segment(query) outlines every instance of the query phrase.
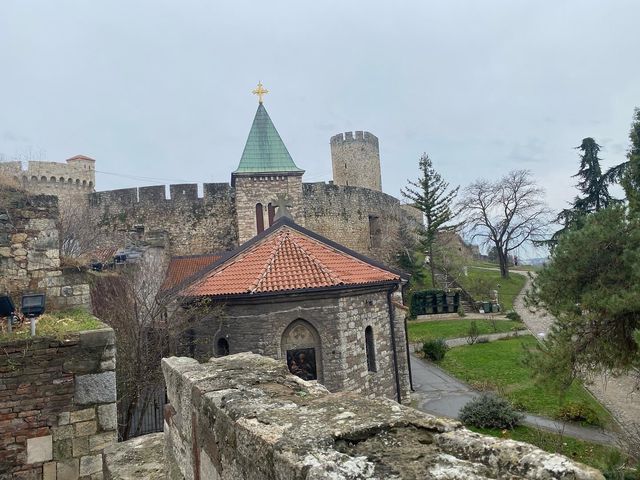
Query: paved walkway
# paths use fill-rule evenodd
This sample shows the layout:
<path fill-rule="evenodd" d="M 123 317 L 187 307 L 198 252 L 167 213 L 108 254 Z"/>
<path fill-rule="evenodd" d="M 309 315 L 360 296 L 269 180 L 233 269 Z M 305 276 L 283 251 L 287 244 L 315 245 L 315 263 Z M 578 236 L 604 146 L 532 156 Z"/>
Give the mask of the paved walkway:
<path fill-rule="evenodd" d="M 416 407 L 421 410 L 435 415 L 458 419 L 459 410 L 479 393 L 466 384 L 451 376 L 435 365 L 412 355 L 411 360 L 413 383 L 415 391 L 413 396 L 417 403 Z M 616 444 L 616 438 L 602 430 L 569 424 L 542 417 L 531 415 L 526 415 L 524 424 L 557 433 L 562 433 L 568 436 L 592 442 L 611 445 Z"/>
<path fill-rule="evenodd" d="M 489 341 L 499 340 L 505 338 L 511 338 L 524 335 L 530 335 L 531 332 L 525 328 L 525 329 L 515 331 L 490 334 L 479 335 L 478 340 L 482 339 L 486 339 Z M 458 338 L 445 339 L 446 345 L 451 348 L 461 346 L 468 345 L 467 337 L 460 337 Z M 410 342 L 411 353 L 422 349 L 423 342 Z"/>
<path fill-rule="evenodd" d="M 591 393 L 603 404 L 607 407 L 623 428 L 633 425 L 640 428 L 640 392 L 633 377 L 627 375 L 616 378 L 603 376 L 595 376 L 586 386 Z M 517 274 L 527 275 L 527 282 L 521 293 L 517 296 L 514 302 L 514 308 L 521 316 L 523 321 L 534 335 L 545 336 L 556 319 L 545 311 L 531 309 L 526 306 L 524 300 L 525 293 L 530 289 L 531 281 L 526 272 L 510 271 Z"/>

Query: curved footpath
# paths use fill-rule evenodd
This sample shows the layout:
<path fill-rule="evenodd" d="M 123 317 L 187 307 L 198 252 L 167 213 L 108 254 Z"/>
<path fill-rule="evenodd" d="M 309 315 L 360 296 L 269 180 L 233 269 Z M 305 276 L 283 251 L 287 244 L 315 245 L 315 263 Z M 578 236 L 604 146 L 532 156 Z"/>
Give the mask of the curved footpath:
<path fill-rule="evenodd" d="M 604 405 L 608 408 L 614 417 L 624 429 L 640 429 L 640 391 L 637 387 L 634 379 L 627 375 L 615 378 L 601 375 L 593 378 L 591 383 L 586 385 L 587 389 Z M 527 281 L 522 291 L 516 297 L 514 303 L 514 310 L 521 315 L 523 321 L 534 335 L 547 334 L 555 318 L 547 312 L 542 310 L 529 309 L 525 304 L 524 299 L 526 292 L 531 288 L 531 281 L 527 272 L 513 271 L 510 272 L 527 276 Z"/>

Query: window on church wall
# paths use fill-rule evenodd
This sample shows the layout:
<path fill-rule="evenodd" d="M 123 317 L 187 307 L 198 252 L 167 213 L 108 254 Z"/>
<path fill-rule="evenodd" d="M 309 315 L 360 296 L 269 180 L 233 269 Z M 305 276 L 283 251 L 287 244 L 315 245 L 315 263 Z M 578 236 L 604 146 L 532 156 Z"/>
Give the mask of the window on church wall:
<path fill-rule="evenodd" d="M 370 243 L 371 247 L 375 248 L 381 246 L 382 231 L 380 218 L 376 216 L 371 216 L 370 214 L 369 219 L 369 223 Z"/>
<path fill-rule="evenodd" d="M 377 371 L 376 365 L 375 354 L 375 346 L 373 330 L 371 326 L 367 326 L 365 330 L 365 347 L 368 371 L 373 372 Z"/>
<path fill-rule="evenodd" d="M 268 206 L 268 216 L 269 226 L 272 226 L 274 222 L 275 216 L 275 206 L 271 203 L 269 203 Z"/>
<path fill-rule="evenodd" d="M 256 206 L 256 224 L 257 232 L 258 234 L 264 231 L 264 217 L 263 206 L 261 203 L 257 203 Z"/>

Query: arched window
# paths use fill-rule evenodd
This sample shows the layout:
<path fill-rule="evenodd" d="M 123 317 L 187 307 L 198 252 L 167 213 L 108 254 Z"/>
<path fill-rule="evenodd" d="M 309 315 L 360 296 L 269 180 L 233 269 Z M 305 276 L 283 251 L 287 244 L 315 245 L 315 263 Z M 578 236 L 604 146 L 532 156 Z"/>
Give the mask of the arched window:
<path fill-rule="evenodd" d="M 375 346 L 373 330 L 371 326 L 367 326 L 365 330 L 365 344 L 367 363 L 368 371 L 373 372 L 377 372 L 375 357 Z"/>
<path fill-rule="evenodd" d="M 258 234 L 264 231 L 264 217 L 263 206 L 261 203 L 257 203 L 256 206 L 256 222 L 257 232 Z"/>
<path fill-rule="evenodd" d="M 269 203 L 268 206 L 268 212 L 269 226 L 272 226 L 274 222 L 275 216 L 275 206 L 271 203 Z"/>
<path fill-rule="evenodd" d="M 226 356 L 230 353 L 228 341 L 224 338 L 219 338 L 216 344 L 216 356 L 219 357 Z"/>
<path fill-rule="evenodd" d="M 87 181 L 85 180 L 82 181 L 82 186 L 85 187 L 87 186 Z"/>
<path fill-rule="evenodd" d="M 47 179 L 46 176 L 42 176 L 41 178 L 41 182 L 46 183 Z"/>
<path fill-rule="evenodd" d="M 60 183 L 64 183 L 65 180 L 64 177 L 60 177 L 59 180 Z"/>
<path fill-rule="evenodd" d="M 50 178 L 50 182 L 55 183 L 56 183 L 56 178 L 57 177 L 53 176 Z"/>

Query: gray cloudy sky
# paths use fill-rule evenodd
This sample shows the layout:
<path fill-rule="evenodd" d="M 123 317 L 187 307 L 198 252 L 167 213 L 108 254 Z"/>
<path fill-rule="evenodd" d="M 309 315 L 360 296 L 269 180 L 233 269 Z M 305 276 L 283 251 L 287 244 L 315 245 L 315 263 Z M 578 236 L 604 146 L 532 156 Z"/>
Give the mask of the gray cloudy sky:
<path fill-rule="evenodd" d="M 594 136 L 604 147 L 602 154 L 608 166 L 623 160 L 633 108 L 640 105 L 640 64 L 638 60 L 640 4 L 637 0 L 436 1 L 290 1 L 102 0 L 69 1 L 1 0 L 0 9 L 0 151 L 9 157 L 30 149 L 44 152 L 45 160 L 60 161 L 79 153 L 96 158 L 98 171 L 169 180 L 165 182 L 98 174 L 98 190 L 159 183 L 228 181 L 239 160 L 258 101 L 249 93 L 260 79 L 271 92 L 264 103 L 297 164 L 306 170 L 305 181 L 330 180 L 329 138 L 338 131 L 369 130 L 380 138 L 384 190 L 396 196 L 408 177 L 415 177 L 420 152 L 428 152 L 443 175 L 453 184 L 464 185 L 481 176 L 494 177 L 512 168 L 529 168 L 548 191 L 549 204 L 560 209 L 574 194 L 571 176 L 577 169 L 576 147 L 584 136 Z"/>

